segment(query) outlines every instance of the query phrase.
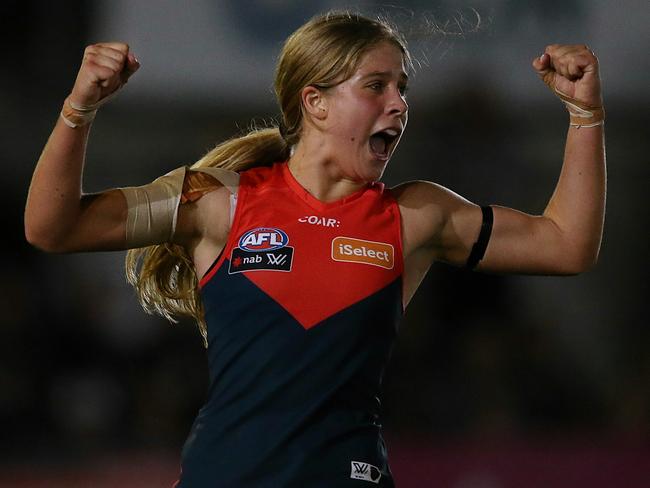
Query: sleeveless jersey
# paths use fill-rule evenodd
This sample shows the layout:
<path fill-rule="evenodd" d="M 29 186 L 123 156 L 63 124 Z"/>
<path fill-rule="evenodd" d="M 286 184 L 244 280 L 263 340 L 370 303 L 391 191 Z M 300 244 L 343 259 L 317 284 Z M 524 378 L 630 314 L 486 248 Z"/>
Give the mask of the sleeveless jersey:
<path fill-rule="evenodd" d="M 306 191 L 293 177 L 285 163 L 242 171 L 236 207 L 228 241 L 218 259 L 200 283 L 208 331 L 209 388 L 207 400 L 197 416 L 183 450 L 180 488 L 235 487 L 393 487 L 393 483 L 381 434 L 379 392 L 383 371 L 390 354 L 402 313 L 402 257 L 399 210 L 396 201 L 382 183 L 374 183 L 341 200 L 324 204 Z"/>

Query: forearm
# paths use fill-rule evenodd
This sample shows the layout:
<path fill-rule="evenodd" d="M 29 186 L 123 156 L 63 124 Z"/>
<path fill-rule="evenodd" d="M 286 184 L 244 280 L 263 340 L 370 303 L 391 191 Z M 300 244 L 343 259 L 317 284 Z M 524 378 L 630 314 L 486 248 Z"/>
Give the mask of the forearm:
<path fill-rule="evenodd" d="M 25 231 L 28 242 L 45 249 L 53 250 L 64 236 L 70 233 L 71 229 L 78 220 L 81 212 L 82 174 L 90 125 L 73 128 L 68 127 L 60 116 L 36 165 L 29 190 L 25 212 Z"/>
<path fill-rule="evenodd" d="M 602 236 L 605 209 L 606 187 L 606 172 L 604 138 L 604 125 L 587 128 L 570 127 L 568 131 L 563 164 L 556 188 L 544 212 L 544 216 L 552 222 L 561 236 L 563 244 L 563 256 L 571 265 L 579 270 L 589 269 L 597 260 Z"/>

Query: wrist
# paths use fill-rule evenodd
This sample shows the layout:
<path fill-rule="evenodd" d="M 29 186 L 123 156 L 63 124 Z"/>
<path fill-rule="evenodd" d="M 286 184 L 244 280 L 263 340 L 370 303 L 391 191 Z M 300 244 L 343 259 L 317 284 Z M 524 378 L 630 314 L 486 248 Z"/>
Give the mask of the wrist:
<path fill-rule="evenodd" d="M 569 113 L 570 122 L 570 126 L 578 128 L 584 127 L 586 128 L 598 126 L 604 124 L 605 116 L 605 111 L 602 104 L 598 106 L 586 104 L 578 100 L 568 96 L 568 95 L 556 89 L 554 89 L 555 94 L 561 99 Z"/>
<path fill-rule="evenodd" d="M 73 102 L 70 94 L 65 100 L 60 115 L 68 127 L 74 128 L 84 126 L 90 124 L 94 119 L 98 109 L 116 95 L 117 91 L 105 97 L 94 104 L 86 105 Z"/>
<path fill-rule="evenodd" d="M 66 125 L 72 128 L 75 128 L 87 125 L 91 123 L 95 117 L 98 106 L 97 104 L 91 105 L 82 105 L 71 101 L 69 95 L 64 102 L 60 115 Z"/>

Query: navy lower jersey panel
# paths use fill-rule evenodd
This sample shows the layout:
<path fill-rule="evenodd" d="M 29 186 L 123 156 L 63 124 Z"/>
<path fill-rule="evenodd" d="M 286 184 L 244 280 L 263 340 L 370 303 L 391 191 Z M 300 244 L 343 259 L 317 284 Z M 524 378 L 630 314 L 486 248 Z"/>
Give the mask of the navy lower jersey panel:
<path fill-rule="evenodd" d="M 401 316 L 401 279 L 396 280 L 380 291 L 306 330 L 278 304 L 242 275 L 218 276 L 228 273 L 224 265 L 202 291 L 210 305 L 205 315 L 210 324 L 225 324 L 209 328 L 209 361 L 211 374 L 208 400 L 197 417 L 183 452 L 183 474 L 179 488 L 228 487 L 334 487 L 393 486 L 378 418 L 380 405 L 378 397 L 381 377 L 396 332 L 393 325 Z M 389 330 L 377 330 L 378 325 Z"/>

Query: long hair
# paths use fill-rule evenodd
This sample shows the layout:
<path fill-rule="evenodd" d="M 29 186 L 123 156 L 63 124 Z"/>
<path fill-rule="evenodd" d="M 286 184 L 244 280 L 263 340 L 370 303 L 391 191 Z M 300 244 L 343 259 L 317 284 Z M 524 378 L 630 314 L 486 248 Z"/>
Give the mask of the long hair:
<path fill-rule="evenodd" d="M 291 147 L 300 141 L 303 118 L 303 109 L 300 96 L 303 88 L 311 85 L 325 89 L 348 79 L 356 69 L 365 53 L 382 42 L 389 42 L 401 49 L 406 66 L 411 67 L 412 63 L 405 41 L 394 27 L 382 19 L 371 19 L 356 13 L 342 12 L 331 12 L 313 18 L 292 34 L 285 42 L 277 64 L 274 87 L 281 114 L 280 126 L 254 130 L 243 136 L 230 139 L 216 146 L 190 167 L 219 167 L 239 172 L 255 167 L 289 159 Z M 128 251 L 126 259 L 126 279 L 135 287 L 138 297 L 146 312 L 160 314 L 173 322 L 178 315 L 194 317 L 207 346 L 207 329 L 198 287 L 198 278 L 191 258 L 184 247 L 171 243 L 166 243 Z"/>

